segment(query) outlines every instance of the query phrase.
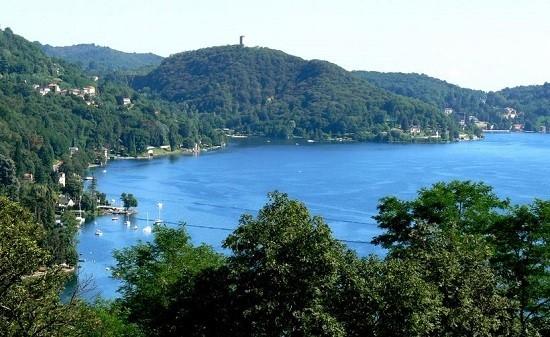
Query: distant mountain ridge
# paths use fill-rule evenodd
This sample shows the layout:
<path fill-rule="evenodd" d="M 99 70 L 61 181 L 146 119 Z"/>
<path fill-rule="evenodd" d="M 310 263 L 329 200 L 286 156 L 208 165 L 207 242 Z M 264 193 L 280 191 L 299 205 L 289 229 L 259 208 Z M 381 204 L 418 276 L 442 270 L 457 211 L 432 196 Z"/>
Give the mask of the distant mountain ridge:
<path fill-rule="evenodd" d="M 248 132 L 287 137 L 296 136 L 317 138 L 349 135 L 357 139 L 387 138 L 390 130 L 402 127 L 407 133 L 410 124 L 442 133 L 456 129 L 456 124 L 433 105 L 392 93 L 354 76 L 343 68 L 325 61 L 315 60 L 308 61 L 270 48 L 250 48 L 237 45 L 231 45 L 204 49 L 176 54 L 164 59 L 161 64 L 147 75 L 134 77 L 133 88 L 140 90 L 146 89 L 166 99 L 186 104 L 202 112 L 210 112 L 224 120 L 227 127 Z M 395 131 L 393 136 L 400 137 L 399 131 Z"/>
<path fill-rule="evenodd" d="M 63 59 L 71 63 L 80 64 L 85 71 L 102 73 L 120 70 L 129 70 L 160 65 L 163 57 L 150 53 L 129 53 L 120 51 L 107 47 L 100 46 L 93 44 L 78 44 L 73 46 L 56 47 L 49 45 L 41 45 L 42 49 L 48 56 Z"/>

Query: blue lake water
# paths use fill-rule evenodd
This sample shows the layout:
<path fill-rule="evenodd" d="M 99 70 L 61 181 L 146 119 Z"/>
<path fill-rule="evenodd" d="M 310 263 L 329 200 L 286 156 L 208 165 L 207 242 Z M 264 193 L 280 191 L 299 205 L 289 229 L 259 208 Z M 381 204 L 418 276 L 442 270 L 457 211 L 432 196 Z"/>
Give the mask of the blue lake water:
<path fill-rule="evenodd" d="M 254 213 L 265 204 L 267 192 L 280 190 L 304 202 L 314 214 L 323 216 L 330 225 L 336 238 L 343 240 L 369 242 L 379 231 L 372 219 L 379 199 L 390 194 L 406 199 L 414 197 L 418 189 L 436 182 L 458 179 L 483 181 L 493 186 L 498 196 L 511 198 L 514 203 L 527 203 L 535 198 L 550 199 L 550 135 L 534 134 L 490 134 L 482 141 L 447 144 L 344 144 L 272 143 L 245 141 L 235 143 L 223 150 L 194 157 L 184 156 L 146 160 L 111 161 L 103 173 L 103 168 L 95 170 L 99 190 L 106 193 L 109 199 L 119 199 L 122 192 L 132 193 L 139 199 L 138 214 L 130 220 L 139 227 L 135 230 L 124 225 L 124 219 L 113 221 L 110 216 L 100 217 L 82 227 L 79 234 L 78 250 L 85 262 L 81 262 L 80 277 L 93 277 L 96 287 L 87 297 L 99 294 L 108 298 L 115 297 L 119 283 L 110 277 L 109 267 L 114 264 L 112 250 L 130 246 L 140 240 L 151 240 L 151 234 L 143 230 L 147 225 L 145 219 L 148 212 L 150 220 L 158 217 L 156 203 L 163 202 L 161 218 L 172 223 L 183 221 L 189 225 L 188 230 L 195 243 L 207 243 L 222 251 L 221 242 L 236 225 L 241 214 Z M 381 252 L 378 248 L 366 243 L 347 243 L 361 255 Z M 96 229 L 100 229 L 104 234 L 95 236 Z"/>

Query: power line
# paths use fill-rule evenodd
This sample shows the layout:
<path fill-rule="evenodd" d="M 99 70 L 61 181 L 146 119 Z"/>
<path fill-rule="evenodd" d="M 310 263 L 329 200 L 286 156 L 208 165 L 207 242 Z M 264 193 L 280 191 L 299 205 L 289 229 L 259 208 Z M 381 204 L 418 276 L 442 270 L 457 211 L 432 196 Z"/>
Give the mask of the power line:
<path fill-rule="evenodd" d="M 236 228 L 222 227 L 211 226 L 201 225 L 194 225 L 188 224 L 184 222 L 164 221 L 163 222 L 163 223 L 171 225 L 183 225 L 186 227 L 197 228 L 211 230 L 230 231 L 234 231 L 235 229 Z M 336 238 L 336 240 L 343 243 L 354 244 L 364 244 L 373 245 L 370 241 L 358 240 L 352 240 L 340 239 Z M 145 218 L 135 217 L 134 218 L 134 219 L 141 220 L 149 220 Z"/>
<path fill-rule="evenodd" d="M 209 203 L 197 202 L 193 202 L 193 204 L 201 206 L 206 206 L 225 209 L 229 209 L 248 212 L 253 213 L 258 212 L 258 210 L 246 208 L 244 208 L 236 206 L 231 206 Z M 365 225 L 376 225 L 376 223 L 372 222 L 368 222 L 355 220 L 351 220 L 332 218 L 324 217 L 325 220 L 333 222 L 337 222 L 354 224 Z"/>

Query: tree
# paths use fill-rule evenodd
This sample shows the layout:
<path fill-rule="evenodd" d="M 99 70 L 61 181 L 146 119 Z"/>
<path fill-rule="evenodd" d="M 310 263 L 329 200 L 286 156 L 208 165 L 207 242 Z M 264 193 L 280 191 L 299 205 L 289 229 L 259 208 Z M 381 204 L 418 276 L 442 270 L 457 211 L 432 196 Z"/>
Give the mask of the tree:
<path fill-rule="evenodd" d="M 390 249 L 390 254 L 398 254 L 401 250 L 409 247 L 420 246 L 424 244 L 424 235 L 430 231 L 455 228 L 462 233 L 483 233 L 499 219 L 499 215 L 510 203 L 506 200 L 501 200 L 495 195 L 490 186 L 480 183 L 454 181 L 447 183 L 436 183 L 430 188 L 421 189 L 417 198 L 411 201 L 403 201 L 393 197 L 382 198 L 378 206 L 378 213 L 374 218 L 380 227 L 387 232 L 374 238 L 373 243 L 381 245 L 385 248 Z"/>
<path fill-rule="evenodd" d="M 231 295 L 235 300 L 236 309 L 243 314 L 242 324 L 239 328 L 243 335 L 272 336 L 291 335 L 306 335 L 341 336 L 345 335 L 343 327 L 329 311 L 328 302 L 328 295 L 336 284 L 338 273 L 344 262 L 345 248 L 333 238 L 329 226 L 319 217 L 313 217 L 302 203 L 290 199 L 284 194 L 276 192 L 269 194 L 269 201 L 259 212 L 257 218 L 247 215 L 242 216 L 237 229 L 224 241 L 224 247 L 231 249 L 232 254 L 228 259 L 230 289 L 234 289 Z"/>
<path fill-rule="evenodd" d="M 83 335 L 83 331 L 77 331 L 77 326 L 86 318 L 82 316 L 81 304 L 74 295 L 66 304 L 60 303 L 59 294 L 65 286 L 68 274 L 55 267 L 46 267 L 50 259 L 48 251 L 40 245 L 45 236 L 45 232 L 42 228 L 32 217 L 30 213 L 19 205 L 0 196 L 0 263 L 0 335 L 5 336 L 78 336 Z M 40 267 L 44 270 L 39 272 Z"/>
<path fill-rule="evenodd" d="M 548 319 L 550 312 L 550 202 L 537 200 L 531 205 L 527 206 L 516 206 L 489 229 L 495 253 L 491 260 L 501 275 L 506 281 L 507 295 L 519 304 L 517 313 L 521 326 L 521 337 L 532 335 L 534 331 L 549 330 Z"/>
<path fill-rule="evenodd" d="M 374 242 L 389 249 L 387 260 L 399 259 L 418 263 L 423 280 L 432 286 L 436 286 L 441 298 L 436 335 L 456 336 L 473 335 L 486 336 L 501 335 L 514 336 L 517 332 L 517 327 L 510 313 L 514 307 L 514 301 L 501 291 L 500 282 L 496 271 L 490 264 L 493 248 L 487 239 L 486 231 L 501 219 L 501 215 L 506 209 L 508 202 L 498 199 L 489 187 L 483 184 L 456 182 L 434 184 L 431 189 L 422 189 L 417 199 L 410 201 L 402 201 L 392 197 L 382 199 L 376 219 L 380 227 L 388 231 L 375 238 Z"/>
<path fill-rule="evenodd" d="M 138 202 L 134 195 L 130 193 L 122 193 L 121 196 L 121 200 L 123 203 L 124 208 L 127 210 L 132 207 L 136 207 L 138 206 Z"/>
<path fill-rule="evenodd" d="M 181 323 L 188 321 L 189 299 L 193 293 L 197 277 L 204 271 L 219 267 L 224 260 L 222 256 L 216 253 L 209 247 L 203 245 L 195 247 L 191 244 L 190 239 L 183 226 L 174 229 L 156 225 L 153 231 L 155 237 L 153 242 L 140 243 L 133 247 L 115 251 L 114 255 L 117 262 L 113 270 L 113 275 L 123 281 L 120 290 L 122 297 L 121 304 L 124 310 L 128 310 L 128 319 L 140 325 L 151 336 L 179 336 L 193 333 L 186 324 Z"/>
<path fill-rule="evenodd" d="M 17 179 L 16 166 L 13 160 L 3 155 L 0 155 L 0 194 L 7 196 L 12 199 L 16 199 L 19 191 L 19 180 Z"/>

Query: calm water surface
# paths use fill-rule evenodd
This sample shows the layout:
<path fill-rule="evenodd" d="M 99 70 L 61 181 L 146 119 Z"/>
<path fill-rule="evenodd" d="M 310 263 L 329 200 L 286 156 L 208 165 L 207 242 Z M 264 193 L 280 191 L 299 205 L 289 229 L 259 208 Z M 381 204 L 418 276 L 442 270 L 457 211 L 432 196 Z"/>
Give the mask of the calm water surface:
<path fill-rule="evenodd" d="M 162 218 L 173 223 L 183 221 L 192 226 L 206 226 L 210 228 L 187 227 L 195 243 L 207 243 L 221 251 L 221 241 L 228 235 L 229 231 L 213 228 L 235 228 L 242 213 L 255 213 L 265 202 L 268 191 L 280 190 L 304 202 L 314 214 L 323 216 L 331 226 L 337 239 L 356 241 L 368 241 L 379 232 L 371 218 L 375 214 L 377 202 L 382 196 L 395 195 L 405 199 L 414 197 L 418 189 L 439 181 L 466 179 L 485 182 L 493 186 L 498 195 L 511 198 L 515 203 L 528 203 L 534 198 L 550 199 L 550 135 L 532 134 L 490 134 L 484 141 L 429 145 L 354 144 L 274 144 L 243 142 L 230 146 L 224 150 L 195 157 L 185 156 L 152 160 L 111 162 L 105 170 L 99 169 L 94 172 L 98 180 L 98 189 L 107 194 L 109 199 L 119 199 L 122 192 L 134 193 L 139 201 L 138 214 L 130 220 L 140 228 L 134 230 L 123 225 L 124 218 L 114 222 L 110 217 L 100 217 L 80 229 L 78 250 L 85 262 L 81 263 L 80 277 L 94 277 L 96 289 L 86 296 L 100 294 L 105 297 L 115 297 L 119 283 L 111 278 L 108 268 L 114 264 L 112 250 L 130 246 L 140 240 L 151 240 L 151 234 L 143 230 L 146 226 L 146 214 L 152 219 L 157 217 L 156 203 L 163 202 Z M 362 243 L 348 243 L 361 255 L 380 252 L 377 247 Z M 96 229 L 100 229 L 104 234 L 95 236 Z"/>

